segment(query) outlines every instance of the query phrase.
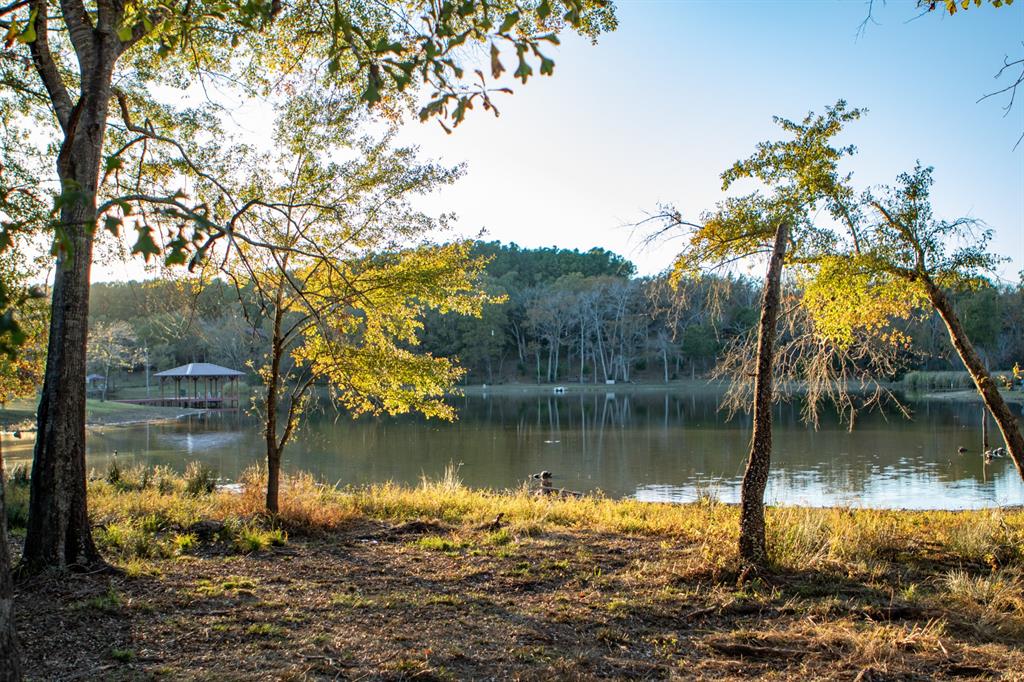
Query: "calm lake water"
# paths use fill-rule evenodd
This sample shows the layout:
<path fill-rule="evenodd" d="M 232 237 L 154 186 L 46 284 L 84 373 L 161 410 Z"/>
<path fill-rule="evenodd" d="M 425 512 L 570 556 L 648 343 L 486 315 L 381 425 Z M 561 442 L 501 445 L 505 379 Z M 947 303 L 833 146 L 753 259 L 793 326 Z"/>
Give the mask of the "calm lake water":
<path fill-rule="evenodd" d="M 314 416 L 285 451 L 285 470 L 304 470 L 342 485 L 389 481 L 417 483 L 422 475 L 438 477 L 452 461 L 468 486 L 516 488 L 533 472 L 552 471 L 555 486 L 655 501 L 686 502 L 709 490 L 725 501 L 737 501 L 750 435 L 750 417 L 741 415 L 728 422 L 717 412 L 717 395 L 651 391 L 620 393 L 478 395 L 456 398 L 460 419 L 450 424 L 410 417 L 354 420 L 332 414 Z M 1008 458 L 985 465 L 980 454 L 981 404 L 926 401 L 913 404 L 914 421 L 874 414 L 860 417 L 852 434 L 835 417 L 824 418 L 817 431 L 801 423 L 796 404 L 776 407 L 775 451 L 767 496 L 772 503 L 900 508 L 973 508 L 1024 503 L 1024 486 Z M 121 464 L 169 465 L 181 470 L 190 459 L 208 462 L 229 480 L 263 456 L 259 421 L 239 413 L 209 413 L 167 423 L 94 429 L 88 433 L 89 465 L 104 470 L 115 449 Z M 29 444 L 5 439 L 5 453 L 13 463 L 31 456 Z M 1002 444 L 993 425 L 989 430 L 994 443 Z M 956 454 L 960 445 L 970 448 L 972 454 Z"/>

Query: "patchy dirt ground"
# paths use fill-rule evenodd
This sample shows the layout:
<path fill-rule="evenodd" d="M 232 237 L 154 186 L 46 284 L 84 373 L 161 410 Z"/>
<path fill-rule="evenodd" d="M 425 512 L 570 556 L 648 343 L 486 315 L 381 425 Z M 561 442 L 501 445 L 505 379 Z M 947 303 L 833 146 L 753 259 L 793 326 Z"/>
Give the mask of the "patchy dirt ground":
<path fill-rule="evenodd" d="M 363 520 L 343 532 L 290 538 L 286 546 L 247 555 L 230 554 L 213 546 L 198 547 L 194 555 L 149 562 L 130 571 L 34 580 L 17 585 L 17 619 L 28 675 L 35 680 L 112 679 L 304 680 L 493 679 L 834 679 L 841 680 L 1024 679 L 1024 640 L 1017 629 L 970 610 L 919 597 L 947 566 L 908 565 L 889 573 L 865 563 L 862 570 L 776 574 L 752 579 L 708 569 L 696 549 L 648 537 L 575 531 L 516 537 L 506 529 L 452 528 L 428 521 L 397 526 Z"/>

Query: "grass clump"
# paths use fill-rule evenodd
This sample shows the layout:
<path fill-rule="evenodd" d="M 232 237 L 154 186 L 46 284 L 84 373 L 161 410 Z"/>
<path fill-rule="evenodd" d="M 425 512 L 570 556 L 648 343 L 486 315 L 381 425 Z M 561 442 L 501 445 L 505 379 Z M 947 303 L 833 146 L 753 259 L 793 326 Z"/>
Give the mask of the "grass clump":
<path fill-rule="evenodd" d="M 110 523 L 97 529 L 93 536 L 98 546 L 122 560 L 167 558 L 173 554 L 171 542 L 159 536 L 160 522 L 152 516 L 143 517 Z"/>
<path fill-rule="evenodd" d="M 375 600 L 364 597 L 356 593 L 345 592 L 336 594 L 331 597 L 330 604 L 335 607 L 354 609 L 365 609 L 375 606 Z"/>
<path fill-rule="evenodd" d="M 183 533 L 174 535 L 173 541 L 178 554 L 187 554 L 193 552 L 198 545 L 198 538 L 196 534 L 192 533 Z"/>
<path fill-rule="evenodd" d="M 985 575 L 972 574 L 960 568 L 946 574 L 942 602 L 946 605 L 956 605 L 958 613 L 969 619 L 970 624 L 983 633 L 1012 638 L 1016 641 L 1024 640 L 1024 580 L 1019 573 L 1001 570 Z"/>
<path fill-rule="evenodd" d="M 27 524 L 30 487 L 30 470 L 27 466 L 17 465 L 6 472 L 5 491 L 6 515 L 9 529 L 18 529 L 25 528 Z"/>
<path fill-rule="evenodd" d="M 107 613 L 115 613 L 119 612 L 124 602 L 122 595 L 111 585 L 105 593 L 82 600 L 73 604 L 73 608 L 84 610 L 94 610 Z"/>
<path fill-rule="evenodd" d="M 513 534 L 506 528 L 502 528 L 498 530 L 490 533 L 484 538 L 483 544 L 495 546 L 504 546 L 513 542 L 515 538 Z"/>
<path fill-rule="evenodd" d="M 455 552 L 465 547 L 465 543 L 455 541 L 454 539 L 435 535 L 429 535 L 418 539 L 413 544 L 422 549 L 433 551 L 446 552 Z"/>
<path fill-rule="evenodd" d="M 284 629 L 279 626 L 269 623 L 259 623 L 250 625 L 245 631 L 247 635 L 259 637 L 274 637 L 284 635 Z"/>
<path fill-rule="evenodd" d="M 238 551 L 245 554 L 264 551 L 272 547 L 281 547 L 286 545 L 288 538 L 287 533 L 280 529 L 264 529 L 254 525 L 245 525 L 238 530 L 235 540 L 235 546 Z"/>
<path fill-rule="evenodd" d="M 215 491 L 218 478 L 217 472 L 210 466 L 200 462 L 192 461 L 186 467 L 184 477 L 184 489 L 186 495 L 195 496 L 209 495 Z"/>

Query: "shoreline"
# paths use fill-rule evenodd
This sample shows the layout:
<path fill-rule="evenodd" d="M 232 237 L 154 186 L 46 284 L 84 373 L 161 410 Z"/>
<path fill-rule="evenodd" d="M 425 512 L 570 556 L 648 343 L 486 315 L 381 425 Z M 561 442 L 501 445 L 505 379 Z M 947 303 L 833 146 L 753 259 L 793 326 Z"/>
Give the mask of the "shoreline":
<path fill-rule="evenodd" d="M 922 393 L 906 393 L 915 400 L 924 400 L 954 402 L 969 402 L 982 403 L 982 398 L 976 389 L 956 389 L 941 391 L 930 391 Z M 1024 391 L 1009 391 L 1000 389 L 1000 394 L 1007 403 L 1024 405 Z"/>
<path fill-rule="evenodd" d="M 179 420 L 185 417 L 198 415 L 211 411 L 205 409 L 170 407 L 144 406 L 110 400 L 106 401 L 86 400 L 86 429 L 159 423 Z M 8 436 L 17 432 L 25 436 L 36 434 L 36 425 L 35 408 L 34 403 L 30 410 L 22 406 L 0 410 L 0 432 Z"/>

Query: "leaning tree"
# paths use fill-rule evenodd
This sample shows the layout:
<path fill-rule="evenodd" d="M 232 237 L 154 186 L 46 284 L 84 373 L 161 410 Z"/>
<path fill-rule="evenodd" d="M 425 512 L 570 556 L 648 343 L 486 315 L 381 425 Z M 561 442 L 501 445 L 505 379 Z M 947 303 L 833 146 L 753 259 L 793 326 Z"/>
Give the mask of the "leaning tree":
<path fill-rule="evenodd" d="M 987 250 L 992 231 L 976 219 L 939 220 L 933 216 L 930 201 L 932 169 L 919 164 L 911 171 L 900 175 L 895 186 L 864 194 L 865 213 L 864 242 L 860 252 L 846 254 L 853 268 L 870 275 L 868 292 L 882 287 L 903 289 L 906 298 L 932 307 L 944 324 L 951 344 L 970 376 L 986 407 L 995 420 L 1020 476 L 1024 479 L 1024 440 L 1018 420 L 999 391 L 999 387 L 976 350 L 954 307 L 949 291 L 978 287 L 1003 259 Z"/>
<path fill-rule="evenodd" d="M 797 382 L 803 387 L 804 417 L 814 423 L 819 405 L 825 399 L 842 406 L 850 421 L 857 410 L 882 401 L 888 393 L 873 378 L 893 368 L 897 347 L 877 323 L 905 313 L 902 297 L 877 303 L 859 302 L 864 322 L 840 335 L 820 313 L 820 301 L 841 300 L 846 291 L 843 279 L 833 276 L 845 250 L 859 251 L 862 239 L 858 203 L 839 164 L 856 149 L 852 146 L 838 146 L 834 141 L 846 124 L 859 118 L 863 112 L 840 101 L 820 115 L 810 114 L 801 121 L 774 119 L 786 134 L 785 139 L 760 143 L 751 157 L 736 163 L 722 174 L 724 191 L 742 180 L 754 180 L 762 186 L 750 194 L 727 197 L 698 221 L 688 221 L 674 208 L 656 216 L 664 223 L 657 234 L 682 234 L 684 245 L 674 264 L 672 278 L 677 286 L 686 279 L 757 259 L 767 259 L 758 321 L 753 331 L 733 341 L 715 372 L 732 383 L 725 402 L 730 410 L 749 408 L 753 411 L 753 435 L 741 489 L 739 553 L 742 562 L 753 568 L 767 563 L 764 498 L 770 470 L 772 446 L 772 403 Z M 847 389 L 859 382 L 866 390 L 858 397 Z"/>

